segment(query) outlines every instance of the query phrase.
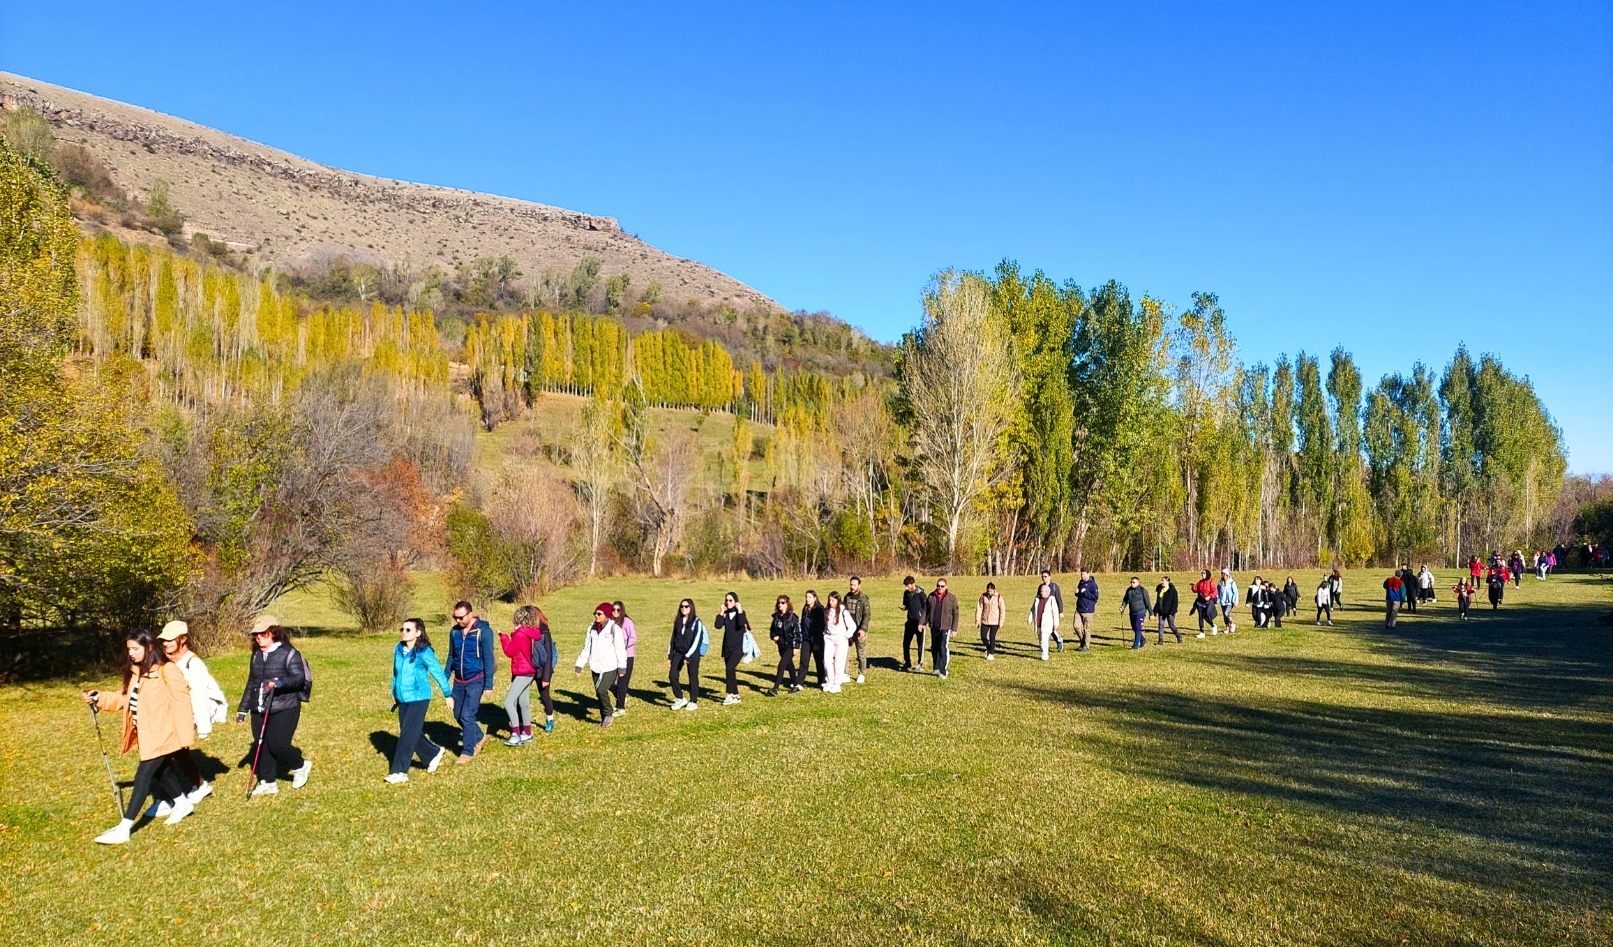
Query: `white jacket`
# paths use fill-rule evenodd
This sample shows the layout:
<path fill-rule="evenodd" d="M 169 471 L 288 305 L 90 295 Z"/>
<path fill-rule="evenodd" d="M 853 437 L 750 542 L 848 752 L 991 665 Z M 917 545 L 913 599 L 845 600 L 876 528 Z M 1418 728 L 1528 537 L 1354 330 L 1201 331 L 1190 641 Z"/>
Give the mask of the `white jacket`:
<path fill-rule="evenodd" d="M 1315 596 L 1316 605 L 1320 608 L 1330 606 L 1332 598 L 1331 593 L 1331 582 L 1326 582 L 1318 586 Z"/>
<path fill-rule="evenodd" d="M 842 606 L 838 611 L 838 618 L 834 615 L 833 610 L 825 608 L 825 635 L 833 635 L 842 639 L 847 639 L 857 631 L 856 622 L 849 610 Z"/>
<path fill-rule="evenodd" d="M 595 674 L 624 669 L 627 663 L 625 636 L 621 627 L 611 620 L 607 620 L 601 629 L 595 630 L 591 623 L 584 643 L 574 666 L 579 669 L 586 666 Z"/>
<path fill-rule="evenodd" d="M 1028 613 L 1028 621 L 1032 627 L 1039 635 L 1050 634 L 1057 631 L 1060 621 L 1060 613 L 1055 600 L 1049 597 L 1043 610 L 1041 626 L 1037 626 L 1036 616 L 1037 612 L 1036 606 L 1040 599 L 1034 600 Z"/>
<path fill-rule="evenodd" d="M 228 720 L 227 699 L 202 660 L 193 652 L 189 652 L 178 663 L 190 692 L 195 726 L 198 739 L 209 737 L 213 724 Z"/>

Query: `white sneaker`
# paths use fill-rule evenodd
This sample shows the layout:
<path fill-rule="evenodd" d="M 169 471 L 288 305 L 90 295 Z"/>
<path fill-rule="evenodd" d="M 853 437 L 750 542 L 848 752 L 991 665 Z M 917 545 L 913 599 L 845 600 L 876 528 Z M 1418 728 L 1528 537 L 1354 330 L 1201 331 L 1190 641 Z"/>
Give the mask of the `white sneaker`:
<path fill-rule="evenodd" d="M 521 745 L 525 742 L 521 733 L 514 733 L 505 741 L 503 741 L 505 746 L 512 747 L 516 747 Z"/>
<path fill-rule="evenodd" d="M 856 679 L 856 684 L 865 684 L 865 675 L 859 674 Z"/>
<path fill-rule="evenodd" d="M 210 783 L 203 781 L 199 787 L 187 795 L 193 805 L 212 794 L 213 788 Z"/>
<path fill-rule="evenodd" d="M 389 784 L 399 784 L 408 782 L 410 777 L 405 773 L 391 773 L 384 778 L 384 781 Z"/>
<path fill-rule="evenodd" d="M 699 706 L 697 702 L 690 701 L 683 709 L 686 711 L 692 712 L 697 710 Z"/>
<path fill-rule="evenodd" d="M 1218 633 L 1220 632 L 1213 628 L 1210 632 L 1211 636 L 1220 634 Z"/>
<path fill-rule="evenodd" d="M 984 657 L 988 661 L 993 661 L 995 656 L 989 653 Z"/>
<path fill-rule="evenodd" d="M 724 706 L 731 705 L 736 705 L 741 702 L 741 698 L 737 695 L 730 694 L 725 697 L 722 702 Z"/>
<path fill-rule="evenodd" d="M 683 698 L 678 698 L 673 701 L 670 707 L 671 710 L 675 711 L 683 709 L 689 703 L 687 699 Z"/>
<path fill-rule="evenodd" d="M 299 789 L 303 787 L 308 780 L 311 769 L 311 760 L 306 760 L 302 767 L 292 771 L 292 780 L 291 787 L 294 789 Z"/>
<path fill-rule="evenodd" d="M 123 819 L 118 825 L 96 837 L 94 841 L 100 844 L 114 845 L 126 843 L 129 839 L 133 824 L 133 820 Z"/>
<path fill-rule="evenodd" d="M 159 818 L 167 816 L 172 812 L 173 806 L 170 801 L 157 800 L 147 809 L 145 815 L 150 818 Z"/>
<path fill-rule="evenodd" d="M 253 790 L 250 795 L 251 797 L 276 794 L 278 793 L 278 787 L 276 782 L 270 781 L 268 782 L 260 782 Z"/>
<path fill-rule="evenodd" d="M 181 796 L 173 805 L 171 814 L 166 820 L 165 825 L 176 825 L 194 811 L 195 805 L 188 796 Z"/>
<path fill-rule="evenodd" d="M 440 764 L 446 756 L 446 749 L 439 747 L 439 752 L 431 759 L 426 768 L 428 773 L 435 773 Z"/>
<path fill-rule="evenodd" d="M 1206 636 L 1204 632 L 1199 632 L 1194 636 L 1199 639 L 1204 639 Z"/>
<path fill-rule="evenodd" d="M 1040 656 L 1041 661 L 1046 661 L 1050 660 L 1049 653 L 1043 652 Z"/>
<path fill-rule="evenodd" d="M 622 707 L 615 710 L 613 716 L 618 717 L 624 715 L 627 711 L 627 707 Z"/>

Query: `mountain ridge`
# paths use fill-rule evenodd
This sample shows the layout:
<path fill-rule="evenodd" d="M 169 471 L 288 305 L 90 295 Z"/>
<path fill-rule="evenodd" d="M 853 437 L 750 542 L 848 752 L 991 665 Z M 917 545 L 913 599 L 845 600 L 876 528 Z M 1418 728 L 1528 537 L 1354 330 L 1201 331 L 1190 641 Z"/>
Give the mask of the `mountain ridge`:
<path fill-rule="evenodd" d="M 107 165 L 115 184 L 131 193 L 146 193 L 159 178 L 169 186 L 172 204 L 186 215 L 184 236 L 202 232 L 243 254 L 249 262 L 286 271 L 304 270 L 339 257 L 385 265 L 453 269 L 486 257 L 509 256 L 533 282 L 543 274 L 565 273 L 587 257 L 599 258 L 606 273 L 625 273 L 641 288 L 655 281 L 670 300 L 741 309 L 784 309 L 765 294 L 709 266 L 662 251 L 622 229 L 617 219 L 524 200 L 437 185 L 400 181 L 335 168 L 178 117 L 0 71 L 0 108 L 33 108 L 52 124 L 60 142 L 80 145 Z"/>

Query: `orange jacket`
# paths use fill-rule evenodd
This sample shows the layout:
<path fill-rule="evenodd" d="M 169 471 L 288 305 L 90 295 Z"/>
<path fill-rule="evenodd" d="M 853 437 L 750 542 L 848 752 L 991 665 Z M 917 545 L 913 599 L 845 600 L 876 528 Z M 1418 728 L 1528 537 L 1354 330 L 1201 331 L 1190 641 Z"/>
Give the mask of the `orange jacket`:
<path fill-rule="evenodd" d="M 192 746 L 195 741 L 195 724 L 188 686 L 181 670 L 173 663 L 161 663 L 140 679 L 139 696 L 139 727 L 129 712 L 127 690 L 116 693 L 101 692 L 97 701 L 101 710 L 123 710 L 123 737 L 120 752 L 126 753 L 138 743 L 139 757 L 142 761 L 156 758 Z"/>

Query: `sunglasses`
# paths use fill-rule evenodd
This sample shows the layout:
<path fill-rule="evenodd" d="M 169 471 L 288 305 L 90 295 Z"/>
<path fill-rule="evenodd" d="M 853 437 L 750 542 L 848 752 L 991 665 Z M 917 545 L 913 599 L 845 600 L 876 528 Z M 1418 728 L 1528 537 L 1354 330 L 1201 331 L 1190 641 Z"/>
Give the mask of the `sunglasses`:
<path fill-rule="evenodd" d="M 691 606 L 685 604 L 679 606 L 679 610 L 684 611 L 690 610 Z"/>
<path fill-rule="evenodd" d="M 457 614 L 452 617 L 456 621 L 464 621 L 470 617 L 468 613 L 466 614 Z"/>

